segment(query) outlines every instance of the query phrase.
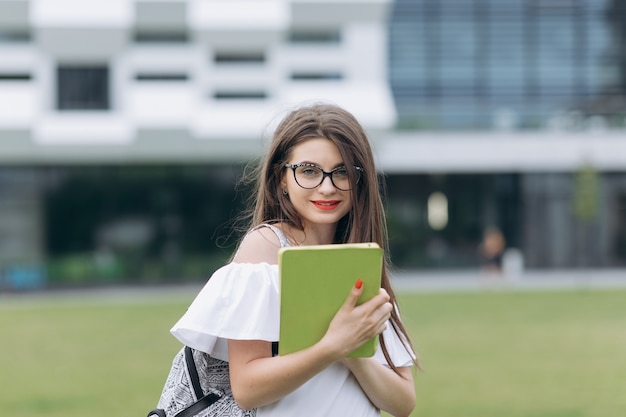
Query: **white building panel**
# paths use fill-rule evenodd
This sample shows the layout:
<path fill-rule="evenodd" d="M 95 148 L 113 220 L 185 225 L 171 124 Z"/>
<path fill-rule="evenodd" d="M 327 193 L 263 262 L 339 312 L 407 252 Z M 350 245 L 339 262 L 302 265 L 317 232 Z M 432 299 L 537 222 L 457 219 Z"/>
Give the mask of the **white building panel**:
<path fill-rule="evenodd" d="M 178 29 L 185 28 L 187 23 L 187 2 L 183 0 L 139 0 L 135 2 L 135 23 L 138 28 L 155 29 L 165 30 L 172 29 Z"/>
<path fill-rule="evenodd" d="M 12 83 L 6 86 L 4 82 L 0 84 L 0 126 L 7 130 L 18 129 L 30 129 L 34 120 L 38 97 L 38 92 L 36 87 L 30 83 Z M 3 137 L 0 131 L 0 140 Z"/>
<path fill-rule="evenodd" d="M 29 18 L 30 2 L 25 0 L 16 0 L 14 1 L 0 1 L 0 28 L 5 29 L 26 29 L 29 25 Z"/>
<path fill-rule="evenodd" d="M 31 23 L 34 29 L 38 46 L 45 52 L 60 58 L 71 60 L 101 60 L 106 59 L 120 50 L 127 44 L 128 31 L 133 21 L 133 12 L 132 3 L 126 0 L 32 0 L 31 5 Z"/>
<path fill-rule="evenodd" d="M 289 1 L 283 0 L 189 0 L 189 18 L 190 26 L 196 30 L 219 31 L 239 31 L 243 32 L 254 31 L 283 31 L 289 23 L 290 19 Z"/>
<path fill-rule="evenodd" d="M 365 24 L 349 24 L 344 31 L 344 49 L 347 55 L 345 58 L 345 66 L 348 76 L 352 81 L 365 83 L 370 82 L 381 82 L 387 84 L 387 62 L 385 28 L 379 25 Z"/>
<path fill-rule="evenodd" d="M 458 133 L 423 132 L 419 134 L 402 134 L 388 135 L 377 144 L 378 160 L 385 171 L 389 173 L 479 173 L 514 172 L 570 172 L 575 171 L 585 164 L 591 164 L 594 168 L 605 171 L 622 171 L 626 165 L 626 143 L 621 132 L 605 132 L 594 135 L 587 132 L 574 132 L 530 133 L 516 132 L 506 133 L 470 132 Z"/>
<path fill-rule="evenodd" d="M 40 119 L 33 132 L 33 138 L 36 143 L 43 145 L 99 145 L 104 144 L 111 145 L 130 144 L 133 140 L 135 131 L 132 126 L 125 117 L 120 115 L 77 112 Z"/>
<path fill-rule="evenodd" d="M 194 96 L 189 92 L 189 88 L 185 85 L 172 85 L 162 86 L 140 85 L 135 85 L 130 88 L 126 98 L 128 101 L 128 112 L 130 119 L 134 120 L 137 127 L 156 129 L 176 127 L 186 129 L 189 121 L 189 115 L 195 111 L 195 103 Z"/>
<path fill-rule="evenodd" d="M 133 21 L 133 2 L 126 0 L 31 0 L 31 23 L 35 26 L 43 28 L 120 28 L 129 27 Z"/>
<path fill-rule="evenodd" d="M 315 28 L 331 26 L 340 26 L 344 24 L 347 19 L 354 21 L 367 21 L 379 23 L 384 21 L 388 15 L 389 0 L 291 0 L 292 6 L 292 18 L 295 25 L 311 27 Z"/>
<path fill-rule="evenodd" d="M 228 155 L 245 157 L 285 109 L 311 101 L 335 102 L 354 112 L 368 129 L 383 130 L 393 128 L 395 111 L 386 75 L 386 22 L 389 0 L 349 1 L 243 0 L 26 0 L 0 3 L 0 10 L 22 29 L 12 29 L 10 36 L 0 37 L 0 51 L 20 51 L 2 54 L 0 73 L 26 74 L 21 81 L 8 74 L 0 83 L 0 135 L 10 146 L 4 154 L 7 159 L 38 162 L 81 159 L 88 161 L 122 157 L 132 160 L 157 157 L 167 160 L 167 155 L 193 155 L 175 147 L 200 146 L 215 150 L 210 155 Z M 72 153 L 58 152 L 57 146 L 71 147 Z M 189 139 L 185 143 L 174 141 L 181 134 Z M 22 137 L 31 137 L 27 143 L 18 143 Z M 230 146 L 230 140 L 247 146 Z M 111 146 L 114 151 L 103 152 L 105 146 Z M 30 148 L 42 150 L 28 153 Z"/>
<path fill-rule="evenodd" d="M 297 105 L 301 103 L 318 101 L 329 102 L 342 106 L 354 114 L 357 119 L 361 120 L 368 130 L 386 131 L 395 123 L 395 113 L 393 109 L 393 99 L 384 84 L 374 84 L 365 86 L 360 84 L 354 84 L 337 88 L 331 81 L 323 85 L 317 83 L 305 84 L 284 90 L 285 94 L 280 97 L 280 101 Z"/>
<path fill-rule="evenodd" d="M 237 140 L 252 140 L 260 141 L 267 128 L 276 117 L 277 111 L 277 102 L 268 102 L 259 103 L 255 99 L 247 102 L 223 103 L 216 105 L 206 105 L 196 112 L 191 125 L 192 135 L 199 139 L 209 140 L 216 137 Z M 232 125 L 237 125 L 238 129 L 233 129 Z"/>

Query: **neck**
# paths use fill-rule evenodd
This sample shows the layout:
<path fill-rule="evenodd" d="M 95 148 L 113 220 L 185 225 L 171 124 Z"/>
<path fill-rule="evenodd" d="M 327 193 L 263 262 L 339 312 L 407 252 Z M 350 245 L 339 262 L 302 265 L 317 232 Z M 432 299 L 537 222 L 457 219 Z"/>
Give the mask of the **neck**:
<path fill-rule="evenodd" d="M 290 228 L 289 233 L 292 240 L 296 245 L 303 246 L 315 245 L 332 244 L 334 239 L 336 228 L 336 223 L 331 225 L 317 225 L 313 227 L 306 225 L 303 231 Z"/>

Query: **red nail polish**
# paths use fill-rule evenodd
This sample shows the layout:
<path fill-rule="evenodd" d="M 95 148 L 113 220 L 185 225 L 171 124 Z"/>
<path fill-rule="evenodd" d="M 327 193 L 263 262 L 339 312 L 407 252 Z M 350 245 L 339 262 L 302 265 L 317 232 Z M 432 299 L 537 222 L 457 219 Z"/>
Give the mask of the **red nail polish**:
<path fill-rule="evenodd" d="M 355 285 L 355 286 L 357 289 L 361 289 L 362 285 L 363 285 L 363 281 L 360 279 L 358 279 Z"/>

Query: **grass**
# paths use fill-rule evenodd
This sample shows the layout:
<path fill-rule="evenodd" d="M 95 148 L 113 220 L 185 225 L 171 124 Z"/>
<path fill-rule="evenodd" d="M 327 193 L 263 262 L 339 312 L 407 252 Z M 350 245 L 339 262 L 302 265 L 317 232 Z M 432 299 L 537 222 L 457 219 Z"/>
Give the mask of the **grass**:
<path fill-rule="evenodd" d="M 400 294 L 402 313 L 423 361 L 423 371 L 416 374 L 417 407 L 413 415 L 423 417 L 623 417 L 626 404 L 626 290 L 608 291 L 440 293 Z M 143 296 L 136 299 L 115 300 L 99 297 L 49 298 L 0 298 L 0 305 L 0 409 L 3 415 L 15 417 L 142 416 L 156 404 L 172 359 L 180 345 L 168 333 L 169 328 L 183 312 L 193 296 L 177 294 L 170 297 Z"/>
<path fill-rule="evenodd" d="M 423 416 L 592 417 L 623 416 L 626 408 L 626 291 L 587 292 L 579 292 L 444 294 L 402 296 L 404 312 L 424 363 L 424 372 L 416 377 L 418 405 L 415 415 Z"/>

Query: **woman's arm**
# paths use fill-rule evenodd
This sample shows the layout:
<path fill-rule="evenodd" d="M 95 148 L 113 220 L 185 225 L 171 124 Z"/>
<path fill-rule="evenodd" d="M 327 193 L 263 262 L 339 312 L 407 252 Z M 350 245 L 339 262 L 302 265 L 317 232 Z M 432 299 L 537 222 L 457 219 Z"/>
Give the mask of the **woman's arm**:
<path fill-rule="evenodd" d="M 249 409 L 265 405 L 278 400 L 296 389 L 339 358 L 337 353 L 322 344 L 318 344 L 308 349 L 283 356 L 271 357 L 271 342 L 260 341 L 229 340 L 229 358 L 231 385 L 234 398 L 242 409 Z"/>
<path fill-rule="evenodd" d="M 342 361 L 349 368 L 372 403 L 380 409 L 385 411 L 394 416 L 398 417 L 409 416 L 415 407 L 416 401 L 415 391 L 412 371 L 410 367 L 404 367 L 398 368 L 399 374 L 397 374 L 390 368 L 373 358 L 346 358 Z"/>
<path fill-rule="evenodd" d="M 383 290 L 376 296 L 367 302 L 356 307 L 356 303 L 363 289 L 354 287 L 344 303 L 332 321 L 327 332 L 321 341 L 309 348 L 283 356 L 271 357 L 271 343 L 264 341 L 229 340 L 229 358 L 231 385 L 234 398 L 242 408 L 247 409 L 258 407 L 275 401 L 290 393 L 331 364 L 341 359 L 364 343 L 384 330 L 392 308 L 387 293 Z"/>
<path fill-rule="evenodd" d="M 375 336 L 382 333 L 390 316 L 392 308 L 388 295 L 382 288 L 379 294 L 363 304 L 355 305 L 363 290 L 354 286 L 343 305 L 332 320 L 326 333 L 321 341 L 309 348 L 288 355 L 272 357 L 271 343 L 267 341 L 253 340 L 229 340 L 228 345 L 231 386 L 234 398 L 242 408 L 247 409 L 258 407 L 275 401 L 292 392 L 331 364 L 342 359 L 347 355 Z M 280 246 L 278 239 L 272 231 L 266 228 L 260 228 L 246 235 L 234 258 L 234 262 L 247 263 L 255 263 L 266 262 L 272 264 L 277 263 L 277 251 Z"/>

